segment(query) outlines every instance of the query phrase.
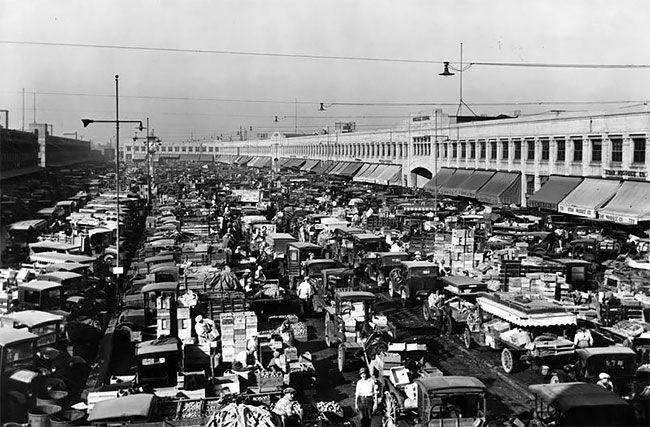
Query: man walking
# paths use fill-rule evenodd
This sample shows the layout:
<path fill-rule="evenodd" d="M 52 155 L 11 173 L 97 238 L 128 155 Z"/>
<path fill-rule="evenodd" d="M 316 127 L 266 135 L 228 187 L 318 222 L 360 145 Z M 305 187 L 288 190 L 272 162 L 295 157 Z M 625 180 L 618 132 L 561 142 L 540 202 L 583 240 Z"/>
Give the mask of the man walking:
<path fill-rule="evenodd" d="M 355 398 L 355 409 L 359 415 L 361 424 L 361 426 L 370 426 L 373 414 L 377 408 L 377 400 L 378 388 L 374 379 L 370 377 L 367 368 L 363 367 L 359 372 L 360 378 L 356 385 Z"/>

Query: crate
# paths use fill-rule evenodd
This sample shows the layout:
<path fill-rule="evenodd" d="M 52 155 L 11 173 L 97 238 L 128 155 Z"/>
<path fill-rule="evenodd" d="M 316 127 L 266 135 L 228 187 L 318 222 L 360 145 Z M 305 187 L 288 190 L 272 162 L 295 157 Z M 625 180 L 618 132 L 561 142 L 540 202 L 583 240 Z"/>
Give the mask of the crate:
<path fill-rule="evenodd" d="M 257 392 L 261 393 L 268 392 L 272 392 L 278 390 L 282 388 L 284 383 L 284 376 L 277 376 L 262 378 L 259 373 L 256 373 L 256 387 Z"/>

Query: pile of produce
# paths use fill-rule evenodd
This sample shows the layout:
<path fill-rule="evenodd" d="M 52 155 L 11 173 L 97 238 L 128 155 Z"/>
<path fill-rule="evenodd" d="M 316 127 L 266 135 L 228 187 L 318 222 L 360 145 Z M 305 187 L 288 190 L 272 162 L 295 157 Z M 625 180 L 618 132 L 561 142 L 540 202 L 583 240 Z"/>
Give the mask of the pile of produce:
<path fill-rule="evenodd" d="M 256 371 L 256 373 L 258 377 L 258 379 L 263 379 L 277 377 L 284 377 L 283 373 L 279 371 L 267 370 L 263 370 L 261 369 Z"/>
<path fill-rule="evenodd" d="M 213 416 L 211 418 L 208 423 L 208 426 L 225 427 L 277 427 L 274 421 L 274 417 L 270 411 L 265 408 L 242 404 L 231 403 L 223 408 Z"/>
<path fill-rule="evenodd" d="M 342 418 L 344 414 L 343 409 L 338 402 L 334 401 L 327 402 L 316 402 L 316 406 L 319 412 L 324 413 L 332 413 L 337 415 Z"/>

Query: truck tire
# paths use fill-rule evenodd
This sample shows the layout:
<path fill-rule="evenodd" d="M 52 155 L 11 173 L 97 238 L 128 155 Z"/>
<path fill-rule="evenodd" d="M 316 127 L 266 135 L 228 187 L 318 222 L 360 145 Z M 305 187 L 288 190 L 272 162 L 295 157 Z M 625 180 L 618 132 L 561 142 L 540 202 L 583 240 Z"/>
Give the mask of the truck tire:
<path fill-rule="evenodd" d="M 506 347 L 502 351 L 501 355 L 501 359 L 502 367 L 505 372 L 509 374 L 515 372 L 518 363 L 519 355 L 516 351 L 511 350 L 511 349 Z"/>
<path fill-rule="evenodd" d="M 444 335 L 446 336 L 450 336 L 453 334 L 454 328 L 454 323 L 453 319 L 451 315 L 447 313 L 447 314 L 443 316 L 444 328 L 443 327 Z"/>

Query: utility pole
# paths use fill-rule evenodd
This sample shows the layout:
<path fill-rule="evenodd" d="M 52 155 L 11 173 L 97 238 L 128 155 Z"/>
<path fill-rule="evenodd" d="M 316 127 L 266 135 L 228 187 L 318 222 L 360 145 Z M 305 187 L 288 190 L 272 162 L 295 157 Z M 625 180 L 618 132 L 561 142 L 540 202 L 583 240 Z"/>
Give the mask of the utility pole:
<path fill-rule="evenodd" d="M 25 129 L 25 90 L 23 87 L 22 92 L 22 131 L 26 130 Z"/>
<path fill-rule="evenodd" d="M 294 133 L 297 134 L 297 129 L 298 113 L 298 109 L 297 98 L 295 99 L 294 120 Z"/>
<path fill-rule="evenodd" d="M 33 92 L 33 122 L 35 125 L 36 121 L 36 92 Z"/>

